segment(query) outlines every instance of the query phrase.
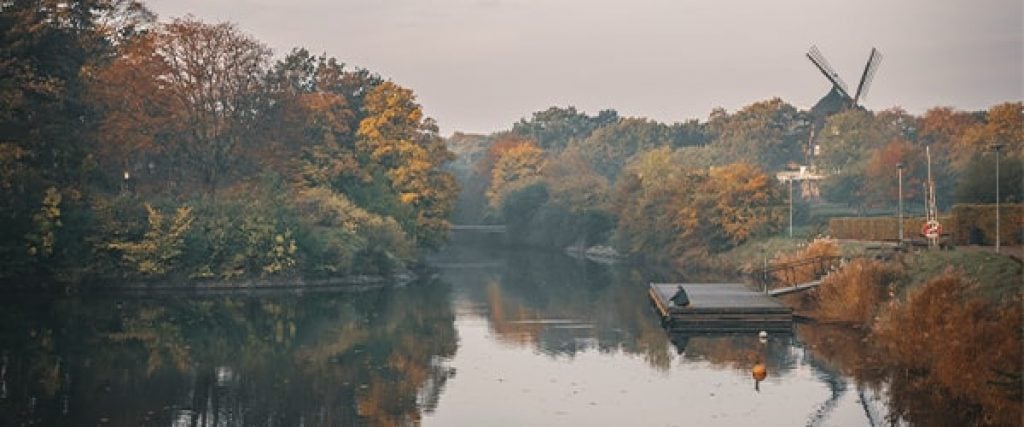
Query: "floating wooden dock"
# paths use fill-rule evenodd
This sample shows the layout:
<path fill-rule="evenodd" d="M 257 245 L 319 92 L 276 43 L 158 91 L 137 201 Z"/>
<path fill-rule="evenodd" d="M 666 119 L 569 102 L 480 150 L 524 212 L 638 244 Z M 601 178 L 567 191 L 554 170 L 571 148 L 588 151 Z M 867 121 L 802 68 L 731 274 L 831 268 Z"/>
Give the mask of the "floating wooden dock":
<path fill-rule="evenodd" d="M 762 330 L 772 332 L 791 331 L 793 318 L 792 310 L 770 296 L 749 289 L 746 285 L 737 283 L 685 284 L 659 284 L 651 283 L 649 290 L 649 295 L 656 309 L 662 318 L 663 325 L 671 332 L 754 332 Z M 680 286 L 684 289 L 690 302 L 687 306 L 677 306 L 671 300 Z"/>

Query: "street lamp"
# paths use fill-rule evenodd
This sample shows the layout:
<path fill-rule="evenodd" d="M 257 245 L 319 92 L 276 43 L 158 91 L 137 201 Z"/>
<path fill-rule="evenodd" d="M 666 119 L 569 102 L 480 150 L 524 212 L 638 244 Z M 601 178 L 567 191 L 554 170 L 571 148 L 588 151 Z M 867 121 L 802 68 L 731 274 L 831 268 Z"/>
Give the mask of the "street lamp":
<path fill-rule="evenodd" d="M 789 237 L 792 238 L 793 236 L 793 177 L 790 177 L 789 182 Z"/>
<path fill-rule="evenodd" d="M 903 245 L 904 235 L 903 205 L 902 186 L 902 172 L 905 166 L 904 162 L 899 162 L 896 166 L 898 170 L 898 227 L 899 231 L 898 238 L 898 244 L 901 249 Z"/>
<path fill-rule="evenodd" d="M 1000 178 L 999 167 L 999 155 L 1000 151 L 1006 144 L 994 144 L 990 147 L 995 153 L 996 159 L 995 178 L 996 214 L 995 247 L 996 253 L 1000 253 L 1000 211 L 999 207 L 1000 201 L 1000 195 L 999 182 Z"/>

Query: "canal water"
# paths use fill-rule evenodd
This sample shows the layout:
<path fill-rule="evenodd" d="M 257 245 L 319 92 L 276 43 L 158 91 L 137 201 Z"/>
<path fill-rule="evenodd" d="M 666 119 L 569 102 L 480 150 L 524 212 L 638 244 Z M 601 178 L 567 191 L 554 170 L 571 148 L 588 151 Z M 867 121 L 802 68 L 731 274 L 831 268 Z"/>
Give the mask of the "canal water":
<path fill-rule="evenodd" d="M 0 303 L 0 425 L 385 425 L 480 426 L 615 425 L 789 426 L 806 425 L 858 426 L 903 423 L 890 417 L 892 401 L 886 381 L 860 381 L 844 375 L 843 352 L 856 352 L 856 338 L 837 345 L 828 331 L 800 325 L 794 335 L 668 336 L 661 327 L 645 296 L 647 280 L 667 278 L 634 268 L 611 267 L 554 253 L 498 250 L 460 244 L 430 258 L 433 276 L 408 285 L 347 292 L 292 292 L 44 298 L 9 298 Z M 756 382 L 750 371 L 761 363 L 767 376 Z"/>

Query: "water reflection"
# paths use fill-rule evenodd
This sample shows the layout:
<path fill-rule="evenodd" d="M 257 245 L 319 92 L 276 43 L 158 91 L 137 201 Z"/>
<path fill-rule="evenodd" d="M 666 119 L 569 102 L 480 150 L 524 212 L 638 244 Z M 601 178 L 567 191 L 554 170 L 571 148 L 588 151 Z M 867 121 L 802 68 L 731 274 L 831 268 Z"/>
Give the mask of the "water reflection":
<path fill-rule="evenodd" d="M 435 279 L 396 288 L 346 293 L 281 293 L 262 295 L 185 295 L 144 298 L 82 298 L 6 300 L 0 304 L 0 425 L 410 425 L 617 425 L 644 422 L 668 425 L 967 425 L 977 421 L 975 410 L 888 365 L 865 344 L 863 332 L 819 325 L 799 325 L 792 335 L 667 335 L 646 298 L 645 283 L 681 279 L 635 268 L 612 268 L 555 254 L 457 246 L 431 260 L 436 267 Z"/>
<path fill-rule="evenodd" d="M 53 302 L 37 301 L 4 306 L 0 345 L 4 358 L 4 383 L 9 391 L 0 402 L 0 424 L 223 425 L 341 425 L 364 424 L 387 425 L 413 423 L 432 410 L 454 370 L 446 363 L 456 351 L 456 338 L 446 285 L 428 282 L 415 287 L 347 294 L 280 295 L 255 297 L 162 297 L 158 299 L 70 299 Z"/>
<path fill-rule="evenodd" d="M 646 421 L 670 424 L 733 425 L 769 419 L 769 425 L 803 424 L 819 403 L 832 393 L 793 335 L 774 335 L 762 340 L 755 334 L 733 335 L 668 335 L 661 326 L 644 292 L 647 282 L 681 279 L 635 268 L 612 268 L 551 253 L 512 251 L 503 253 L 457 249 L 437 258 L 443 280 L 452 284 L 461 343 L 453 364 L 461 371 L 479 375 L 470 379 L 468 374 L 454 381 L 445 400 L 436 415 L 425 420 L 437 425 L 473 425 L 465 407 L 479 407 L 508 418 L 507 425 L 560 422 L 577 425 L 592 422 L 604 425 L 629 422 L 642 415 Z M 554 405 L 550 412 L 531 415 L 514 410 L 523 401 L 541 407 Z M 827 419 L 863 422 L 863 413 L 826 415 Z M 484 393 L 497 393 L 501 406 L 472 396 Z M 752 377 L 752 368 L 761 363 L 767 375 L 760 381 Z M 500 394 L 511 383 L 523 385 L 520 393 Z M 675 411 L 648 412 L 652 406 Z M 608 401 L 607 391 L 615 390 L 613 402 Z M 803 394 L 796 398 L 792 394 L 801 388 Z M 687 412 L 687 418 L 679 418 L 677 412 Z M 590 365 L 592 370 L 576 371 Z"/>
<path fill-rule="evenodd" d="M 684 279 L 627 267 L 608 267 L 555 254 L 524 251 L 502 252 L 457 248 L 437 258 L 443 280 L 452 284 L 461 346 L 452 363 L 461 370 L 476 373 L 480 378 L 459 377 L 449 388 L 447 400 L 456 402 L 424 420 L 439 425 L 474 425 L 465 406 L 484 407 L 488 413 L 509 418 L 508 425 L 559 422 L 573 424 L 629 422 L 641 413 L 649 422 L 670 424 L 731 425 L 755 423 L 769 425 L 966 425 L 977 421 L 977 414 L 966 411 L 950 397 L 927 391 L 886 365 L 857 331 L 820 325 L 799 325 L 793 335 L 669 335 L 661 328 L 645 296 L 644 285 L 651 281 L 667 281 Z M 618 411 L 572 397 L 588 392 L 581 384 L 591 383 L 591 395 L 619 389 L 636 378 L 644 380 L 615 396 Z M 524 384 L 521 394 L 498 394 L 499 406 L 473 396 L 503 390 L 509 383 Z M 552 411 L 533 416 L 514 411 L 521 400 L 537 406 L 554 405 Z M 677 408 L 686 418 L 662 411 L 648 412 L 650 407 Z M 649 371 L 638 371 L 633 359 L 641 361 Z M 591 366 L 591 371 L 575 372 L 576 367 Z M 697 277 L 690 280 L 709 281 L 721 278 Z M 618 376 L 616 371 L 628 371 L 632 377 Z M 719 410 L 724 401 L 728 410 Z"/>

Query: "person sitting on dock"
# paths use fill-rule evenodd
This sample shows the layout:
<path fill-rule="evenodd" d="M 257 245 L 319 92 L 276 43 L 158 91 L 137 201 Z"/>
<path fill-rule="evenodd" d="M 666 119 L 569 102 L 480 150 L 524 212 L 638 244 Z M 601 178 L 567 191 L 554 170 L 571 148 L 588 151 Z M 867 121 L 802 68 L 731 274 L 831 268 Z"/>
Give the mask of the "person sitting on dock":
<path fill-rule="evenodd" d="M 688 296 L 682 286 L 679 286 L 676 293 L 669 300 L 675 305 L 681 307 L 689 306 L 690 302 Z"/>

